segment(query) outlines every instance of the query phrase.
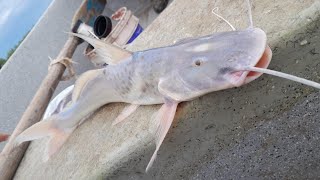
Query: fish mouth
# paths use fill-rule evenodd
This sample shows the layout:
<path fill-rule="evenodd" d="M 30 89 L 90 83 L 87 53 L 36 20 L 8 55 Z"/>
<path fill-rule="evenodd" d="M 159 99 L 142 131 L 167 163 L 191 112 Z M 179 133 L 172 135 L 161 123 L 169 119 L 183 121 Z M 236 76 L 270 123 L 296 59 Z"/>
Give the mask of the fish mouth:
<path fill-rule="evenodd" d="M 263 73 L 251 71 L 244 70 L 240 70 L 233 73 L 231 74 L 234 76 L 238 77 L 236 81 L 232 84 L 237 87 L 246 84 L 260 77 Z M 263 68 L 267 68 L 271 61 L 272 53 L 272 52 L 269 46 L 267 45 L 264 52 L 262 54 L 258 61 L 255 63 L 254 67 Z"/>

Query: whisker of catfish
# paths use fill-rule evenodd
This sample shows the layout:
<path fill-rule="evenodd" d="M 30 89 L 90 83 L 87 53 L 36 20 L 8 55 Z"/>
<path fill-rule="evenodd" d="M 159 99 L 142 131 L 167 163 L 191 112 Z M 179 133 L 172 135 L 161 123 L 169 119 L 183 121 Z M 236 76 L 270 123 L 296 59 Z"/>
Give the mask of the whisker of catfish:
<path fill-rule="evenodd" d="M 227 20 L 223 17 L 215 12 L 218 8 L 214 8 L 214 10 L 213 8 L 211 12 L 216 16 L 222 20 L 230 26 L 233 31 L 237 31 L 236 30 L 232 24 Z"/>
<path fill-rule="evenodd" d="M 250 0 L 245 1 L 247 2 L 248 11 L 249 23 L 249 27 L 252 28 L 253 28 L 253 24 L 252 13 L 252 9 L 251 11 L 252 7 L 250 1 Z"/>
<path fill-rule="evenodd" d="M 312 81 L 302 78 L 292 75 L 276 71 L 268 69 L 255 67 L 249 67 L 242 69 L 246 71 L 251 71 L 263 73 L 279 77 L 283 78 L 297 82 L 310 86 L 315 88 L 320 89 L 320 84 L 313 81 Z"/>

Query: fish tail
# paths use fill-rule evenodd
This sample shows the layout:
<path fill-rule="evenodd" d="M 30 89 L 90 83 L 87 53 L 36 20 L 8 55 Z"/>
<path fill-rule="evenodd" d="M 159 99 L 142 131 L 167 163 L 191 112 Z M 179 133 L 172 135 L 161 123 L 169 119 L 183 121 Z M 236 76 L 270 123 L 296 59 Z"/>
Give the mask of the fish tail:
<path fill-rule="evenodd" d="M 15 145 L 16 146 L 24 142 L 39 139 L 46 137 L 50 137 L 50 139 L 47 145 L 46 152 L 46 156 L 45 154 L 44 160 L 48 160 L 52 155 L 59 151 L 64 143 L 68 138 L 74 129 L 75 128 L 66 130 L 58 128 L 55 124 L 55 120 L 59 117 L 57 116 L 52 116 L 45 120 L 41 121 L 35 124 L 24 131 L 21 134 L 16 137 L 15 142 L 14 141 Z"/>

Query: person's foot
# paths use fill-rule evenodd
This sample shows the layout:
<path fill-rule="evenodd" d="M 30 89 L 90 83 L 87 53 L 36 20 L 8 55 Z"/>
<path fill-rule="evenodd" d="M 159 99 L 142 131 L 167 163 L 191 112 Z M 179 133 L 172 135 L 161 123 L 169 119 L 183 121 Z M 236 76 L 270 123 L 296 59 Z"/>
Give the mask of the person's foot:
<path fill-rule="evenodd" d="M 168 3 L 169 0 L 153 0 L 153 8 L 156 13 L 160 13 L 167 7 Z"/>

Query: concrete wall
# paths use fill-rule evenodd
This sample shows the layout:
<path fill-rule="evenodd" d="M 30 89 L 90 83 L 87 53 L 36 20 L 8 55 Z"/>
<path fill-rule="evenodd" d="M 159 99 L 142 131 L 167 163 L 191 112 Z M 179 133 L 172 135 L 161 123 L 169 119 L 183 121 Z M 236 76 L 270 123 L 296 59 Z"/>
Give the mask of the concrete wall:
<path fill-rule="evenodd" d="M 18 170 L 15 179 L 256 179 L 260 178 L 291 179 L 316 178 L 320 177 L 319 164 L 319 140 L 320 136 L 319 115 L 319 93 L 315 89 L 264 74 L 263 77 L 243 87 L 212 93 L 189 102 L 183 103 L 179 106 L 173 125 L 161 147 L 154 165 L 148 174 L 143 173 L 155 147 L 153 141 L 155 128 L 150 117 L 160 106 L 151 106 L 141 107 L 124 122 L 112 128 L 111 123 L 125 105 L 123 104 L 111 104 L 103 107 L 75 131 L 59 153 L 46 163 L 42 161 L 46 140 L 35 141 L 31 145 Z M 320 3 L 316 0 L 293 1 L 289 0 L 273 1 L 255 0 L 253 10 L 254 24 L 266 31 L 274 55 L 270 68 L 320 81 L 319 68 L 320 38 L 319 21 Z M 183 0 L 175 0 L 131 46 L 130 50 L 139 50 L 172 44 L 174 40 L 189 36 L 198 36 L 230 30 L 228 26 L 210 13 L 213 8 L 219 7 L 219 12 L 238 29 L 247 27 L 247 9 L 244 0 L 229 1 L 191 0 L 187 2 Z M 304 40 L 308 42 L 305 46 L 299 44 Z"/>

